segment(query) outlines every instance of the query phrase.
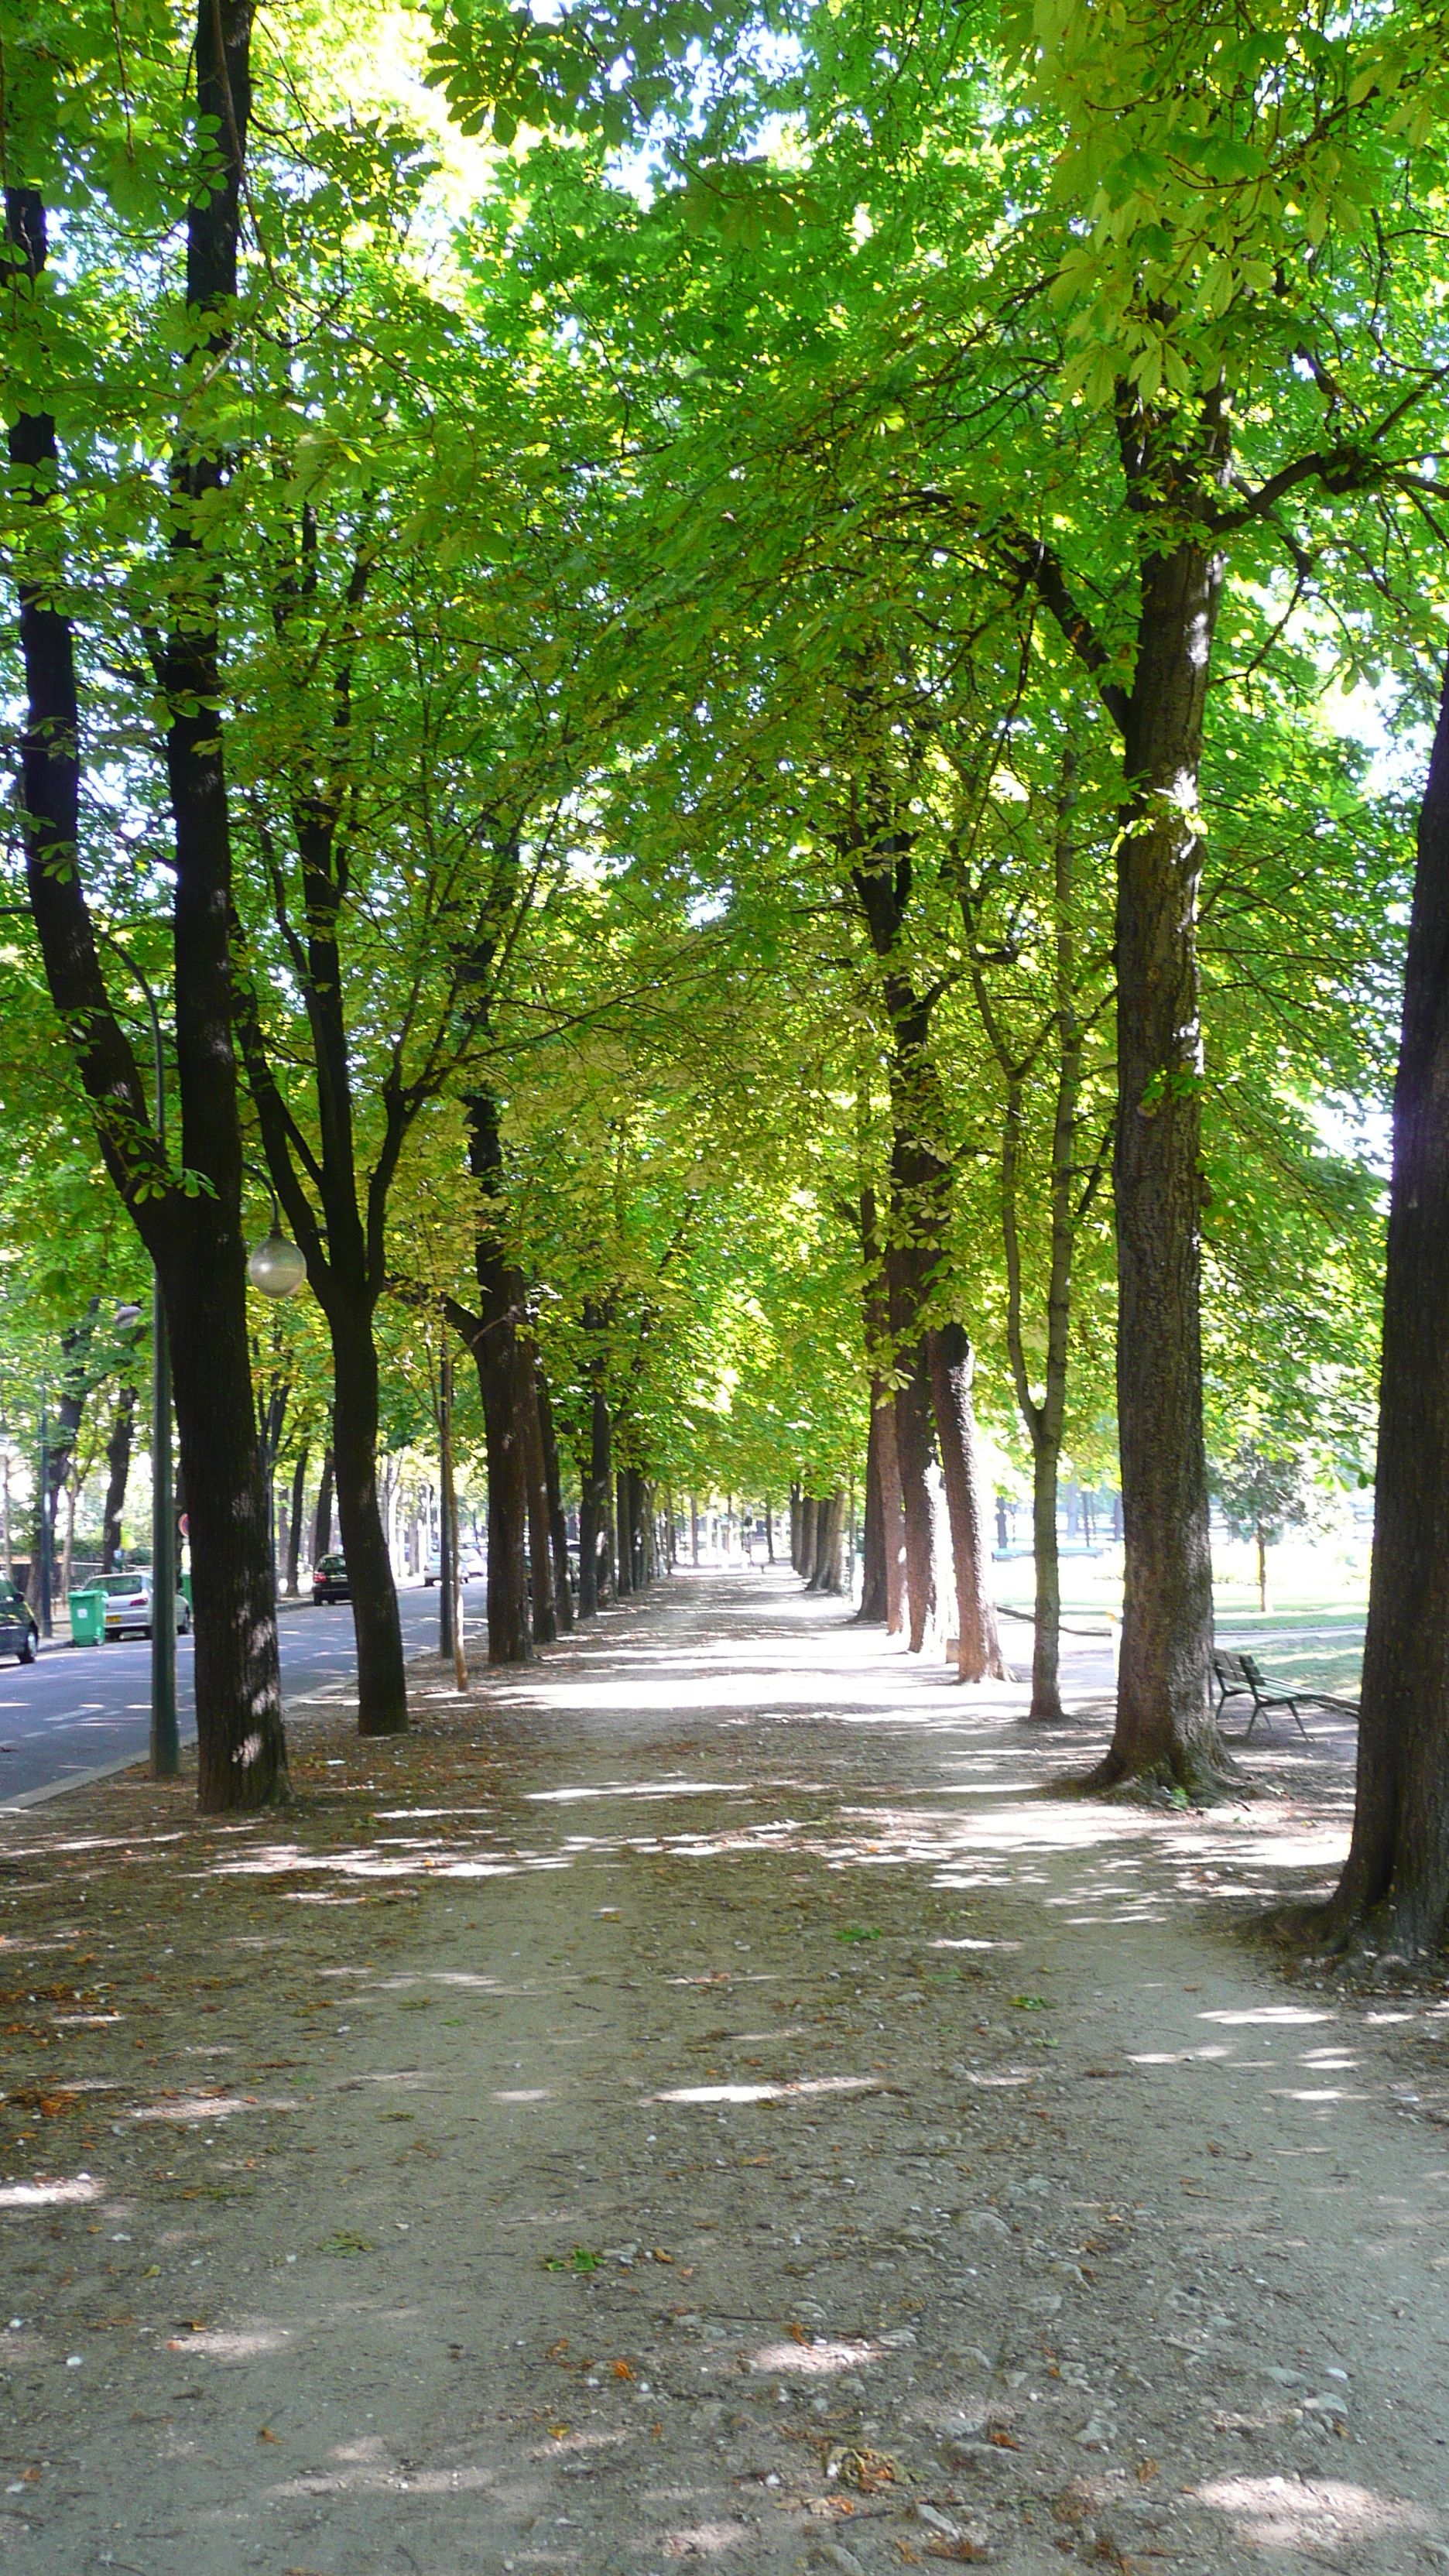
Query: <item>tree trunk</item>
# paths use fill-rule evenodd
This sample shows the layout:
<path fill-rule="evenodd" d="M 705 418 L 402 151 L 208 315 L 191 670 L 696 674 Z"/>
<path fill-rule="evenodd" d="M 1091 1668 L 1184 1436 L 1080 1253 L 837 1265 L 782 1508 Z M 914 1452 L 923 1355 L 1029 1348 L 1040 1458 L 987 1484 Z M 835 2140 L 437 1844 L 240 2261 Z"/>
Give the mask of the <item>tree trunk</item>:
<path fill-rule="evenodd" d="M 620 1468 L 615 1475 L 616 1587 L 620 1598 L 634 1592 L 628 1470 Z"/>
<path fill-rule="evenodd" d="M 767 1563 L 771 1566 L 775 1564 L 774 1517 L 770 1497 L 765 1498 L 765 1529 L 767 1552 Z"/>
<path fill-rule="evenodd" d="M 195 1687 L 199 1799 L 204 1812 L 256 1809 L 285 1789 L 285 1755 L 265 1504 L 258 1469 L 245 1312 L 245 1248 L 240 1219 L 241 1147 L 232 1031 L 230 854 L 215 627 L 204 606 L 160 654 L 173 820 L 175 1056 L 185 1168 L 201 1185 L 194 1196 L 175 1185 L 129 1044 L 108 1001 L 75 852 L 79 844 L 79 712 L 71 622 L 42 587 L 20 578 L 20 617 L 27 704 L 21 751 L 21 818 L 29 898 L 52 998 L 67 1028 L 110 1174 L 157 1266 L 171 1342 L 176 1413 L 191 1505 L 196 1592 Z M 250 103 L 247 0 L 203 0 L 196 21 L 194 98 L 218 164 L 207 190 L 194 192 L 187 218 L 186 296 L 195 367 L 217 370 L 236 293 L 241 164 Z M 199 558 L 198 512 L 222 484 L 221 459 L 192 452 L 182 435 L 173 447 L 177 555 Z M 44 210 L 34 190 L 6 188 L 7 235 L 20 256 L 9 271 L 12 297 L 36 281 L 46 258 Z M 20 413 L 9 428 L 10 457 L 40 499 L 59 463 L 53 417 Z"/>
<path fill-rule="evenodd" d="M 548 1519 L 552 1555 L 553 1587 L 558 1633 L 571 1633 L 575 1622 L 569 1575 L 567 1524 L 562 1498 L 560 1462 L 549 1391 L 535 1354 L 534 1369 L 542 1447 Z"/>
<path fill-rule="evenodd" d="M 301 1540 L 304 1517 L 305 1485 L 310 1443 L 303 1440 L 294 1463 L 292 1480 L 286 1567 L 286 1596 L 295 1600 L 299 1594 Z"/>
<path fill-rule="evenodd" d="M 440 1638 L 440 1652 L 451 1654 L 456 1688 L 462 1694 L 469 1685 L 464 1641 L 459 1530 L 454 1467 L 454 1387 L 451 1355 L 445 1352 L 440 1363 L 440 1481 L 443 1523 L 447 1541 L 442 1553 L 440 1593 L 447 1610 L 447 1639 Z"/>
<path fill-rule="evenodd" d="M 927 1334 L 928 1359 L 942 1475 L 949 1515 L 957 1615 L 958 1678 L 965 1681 L 1009 1678 L 1000 1647 L 989 1573 L 989 1504 L 980 1471 L 972 1394 L 974 1354 L 963 1326 L 952 1321 Z"/>
<path fill-rule="evenodd" d="M 1267 1542 L 1263 1528 L 1260 1524 L 1256 1532 L 1257 1572 L 1260 1613 L 1266 1614 L 1269 1608 L 1267 1587 L 1266 1552 Z"/>
<path fill-rule="evenodd" d="M 516 1398 L 517 1320 L 523 1309 L 522 1279 L 506 1262 L 496 1220 L 502 1193 L 502 1150 L 498 1104 L 493 1094 L 480 1091 L 466 1097 L 469 1172 L 480 1193 L 474 1258 L 479 1297 L 477 1314 L 446 1298 L 443 1312 L 473 1354 L 484 1418 L 487 1465 L 488 1572 L 487 1585 L 488 1655 L 490 1666 L 526 1662 L 533 1656 L 526 1561 L 527 1489 L 526 1464 Z"/>
<path fill-rule="evenodd" d="M 1039 1427 L 1033 1438 L 1033 1524 L 1035 1604 L 1031 1720 L 1058 1721 L 1063 1715 L 1059 1686 L 1060 1584 L 1057 1519 L 1059 1443 Z"/>
<path fill-rule="evenodd" d="M 807 1588 L 813 1580 L 816 1558 L 816 1542 L 819 1506 L 815 1497 L 801 1492 L 798 1508 L 798 1542 L 797 1569 Z"/>
<path fill-rule="evenodd" d="M 902 1378 L 894 1403 L 894 1420 L 903 1509 L 905 1589 L 908 1615 L 907 1630 L 909 1651 L 921 1652 L 938 1613 L 933 1558 L 933 1520 L 928 1478 L 932 1463 L 932 1397 L 925 1339 L 899 1352 L 898 1365 Z"/>
<path fill-rule="evenodd" d="M 1449 1015 L 1449 674 L 1447 670 L 1417 830 L 1417 853 L 1393 1110 L 1393 1152 L 1386 1263 L 1374 1538 L 1358 1735 L 1356 1804 L 1351 1848 L 1330 1912 L 1341 1933 L 1367 1922 L 1381 1946 L 1412 1957 L 1442 1951 L 1449 1939 L 1449 1334 Z"/>
<path fill-rule="evenodd" d="M 332 1542 L 335 1459 L 334 1449 L 330 1441 L 325 1445 L 313 1523 L 312 1563 L 315 1568 L 324 1555 L 331 1552 Z"/>
<path fill-rule="evenodd" d="M 699 1525 L 697 1496 L 691 1491 L 690 1500 L 690 1538 L 692 1562 L 696 1569 L 699 1564 Z"/>
<path fill-rule="evenodd" d="M 811 1588 L 822 1593 L 838 1595 L 842 1592 L 842 1544 L 845 1508 L 844 1488 L 836 1487 L 830 1497 L 822 1502 L 817 1529 L 816 1566 Z"/>
<path fill-rule="evenodd" d="M 558 1618 L 554 1592 L 552 1547 L 539 1402 L 532 1345 L 520 1338 L 517 1353 L 517 1401 L 525 1469 L 531 1602 L 534 1644 L 552 1643 L 558 1636 Z"/>
<path fill-rule="evenodd" d="M 122 1518 L 130 1471 L 137 1390 L 133 1384 L 119 1388 L 106 1452 L 108 1479 L 103 1518 L 102 1555 L 102 1574 L 113 1572 L 122 1541 Z"/>
<path fill-rule="evenodd" d="M 1202 849 L 1195 822 L 1211 644 L 1222 580 L 1222 560 L 1187 544 L 1143 561 L 1137 663 L 1125 722 L 1124 771 L 1130 790 L 1119 839 L 1116 933 L 1119 1106 L 1114 1168 L 1119 1296 L 1117 1387 L 1126 1557 L 1122 1646 L 1115 1730 L 1099 1780 L 1152 1772 L 1192 1789 L 1207 1782 L 1223 1760 L 1209 1693 L 1212 1597 L 1202 1412 L 1199 1224 L 1202 1061 L 1196 931 Z"/>
<path fill-rule="evenodd" d="M 329 1317 L 334 1369 L 334 1474 L 342 1550 L 346 1561 L 356 1643 L 359 1733 L 366 1738 L 404 1733 L 409 1719 L 399 1611 L 378 1496 L 376 1469 L 379 1404 L 379 1373 L 369 1300 L 360 1300 L 355 1312 L 343 1312 L 333 1271 L 333 1312 Z"/>
<path fill-rule="evenodd" d="M 631 1467 L 628 1472 L 628 1552 L 630 1557 L 633 1588 L 637 1591 L 645 1587 L 648 1579 L 646 1564 L 645 1533 L 646 1506 L 644 1477 L 641 1470 Z"/>
<path fill-rule="evenodd" d="M 859 1624 L 881 1624 L 888 1620 L 889 1600 L 887 1560 L 888 1538 L 882 1447 L 889 1423 L 894 1465 L 894 1429 L 889 1417 L 890 1393 L 881 1365 L 890 1363 L 889 1298 L 874 1189 L 865 1184 L 860 1194 L 860 1233 L 862 1257 L 865 1354 L 870 1385 L 870 1411 L 867 1453 L 861 1603 L 856 1615 Z"/>
<path fill-rule="evenodd" d="M 791 1566 L 795 1571 L 799 1572 L 801 1560 L 801 1496 L 798 1483 L 792 1481 L 789 1491 L 789 1550 Z"/>

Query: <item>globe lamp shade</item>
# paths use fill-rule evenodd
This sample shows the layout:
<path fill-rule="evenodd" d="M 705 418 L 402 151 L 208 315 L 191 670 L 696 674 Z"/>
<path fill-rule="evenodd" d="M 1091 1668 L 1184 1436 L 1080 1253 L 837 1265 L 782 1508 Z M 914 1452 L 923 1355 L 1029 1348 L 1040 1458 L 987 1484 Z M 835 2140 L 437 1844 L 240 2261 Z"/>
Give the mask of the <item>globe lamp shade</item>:
<path fill-rule="evenodd" d="M 273 1298 L 283 1298 L 295 1294 L 307 1276 L 304 1253 L 274 1225 L 267 1238 L 252 1250 L 247 1267 L 249 1280 L 261 1293 Z"/>

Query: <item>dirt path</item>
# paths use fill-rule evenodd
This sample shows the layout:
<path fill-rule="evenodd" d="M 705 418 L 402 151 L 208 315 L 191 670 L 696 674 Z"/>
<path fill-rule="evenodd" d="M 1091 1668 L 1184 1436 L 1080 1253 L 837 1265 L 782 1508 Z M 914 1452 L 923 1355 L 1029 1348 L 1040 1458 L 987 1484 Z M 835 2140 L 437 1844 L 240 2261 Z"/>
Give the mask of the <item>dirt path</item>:
<path fill-rule="evenodd" d="M 678 1580 L 534 1672 L 459 1701 L 437 1667 L 416 1668 L 420 1729 L 400 1747 L 358 1747 L 336 1715 L 298 1743 L 296 1810 L 278 1825 L 207 1831 L 179 1796 L 127 1779 L 0 1824 L 5 2042 L 0 2560 L 17 2568 L 327 2576 L 461 2576 L 474 2569 L 659 2576 L 672 2564 L 880 2571 L 983 2557 L 1017 2576 L 1068 2566 L 1404 2570 L 1449 2564 L 1449 2165 L 1442 2004 L 1357 1999 L 1279 1975 L 1229 1934 L 1231 1907 L 1325 1875 L 1342 1840 L 1342 1765 L 1269 1752 L 1269 1797 L 1205 1818 L 1042 1799 L 1036 1785 L 1092 1739 L 1090 1712 L 1046 1744 L 1019 1723 L 1024 1693 L 956 1689 L 776 1576 Z"/>

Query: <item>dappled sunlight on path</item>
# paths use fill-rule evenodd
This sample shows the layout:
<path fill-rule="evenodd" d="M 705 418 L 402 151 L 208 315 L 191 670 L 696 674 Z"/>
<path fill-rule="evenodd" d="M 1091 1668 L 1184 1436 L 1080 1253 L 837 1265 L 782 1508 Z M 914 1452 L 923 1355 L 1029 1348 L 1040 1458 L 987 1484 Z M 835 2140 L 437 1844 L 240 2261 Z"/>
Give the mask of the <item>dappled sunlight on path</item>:
<path fill-rule="evenodd" d="M 297 1739 L 295 1806 L 276 1818 L 201 1825 L 167 1792 L 136 1781 L 6 1825 L 11 1904 L 0 1948 L 50 2001 L 24 2007 L 43 2083 L 14 2085 L 0 2216 L 27 2244 L 14 2353 L 35 2375 L 21 2402 L 12 2515 L 49 2564 L 121 2563 L 144 2539 L 148 2569 L 440 2576 L 659 2576 L 680 2560 L 863 2571 L 986 2555 L 1014 2576 L 1079 2564 L 1410 2570 L 1449 2541 L 1441 2484 L 1442 2362 L 1434 2348 L 1449 2152 L 1433 2125 L 1446 2015 L 1438 2004 L 1285 1987 L 1224 1935 L 1266 1896 L 1323 1885 L 1344 1845 L 1343 1769 L 1316 1749 L 1252 1748 L 1258 1794 L 1198 1815 L 1055 1794 L 1105 1740 L 1104 1649 L 1081 1641 L 1066 1724 L 1033 1729 L 1020 1682 L 967 1690 L 777 1574 L 677 1579 L 521 1673 L 483 1677 L 464 1695 L 434 1662 L 414 1669 L 415 1734 L 361 1745 L 330 1715 Z M 80 2479 L 25 2465 L 58 2456 L 61 2390 Z M 39 2131 L 77 2151 L 31 2171 Z"/>

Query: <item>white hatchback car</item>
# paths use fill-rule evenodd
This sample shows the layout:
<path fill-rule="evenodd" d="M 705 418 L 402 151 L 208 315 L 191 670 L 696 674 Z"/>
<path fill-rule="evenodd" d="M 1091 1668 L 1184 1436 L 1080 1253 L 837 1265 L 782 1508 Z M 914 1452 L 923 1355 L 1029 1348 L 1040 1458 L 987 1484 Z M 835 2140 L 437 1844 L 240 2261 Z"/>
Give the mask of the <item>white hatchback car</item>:
<path fill-rule="evenodd" d="M 140 1570 L 130 1574 L 105 1578 L 105 1637 L 118 1639 L 129 1633 L 149 1638 L 152 1631 L 152 1583 L 149 1571 Z M 189 1634 L 192 1622 L 191 1605 L 179 1589 L 175 1601 L 175 1622 L 177 1635 Z"/>

